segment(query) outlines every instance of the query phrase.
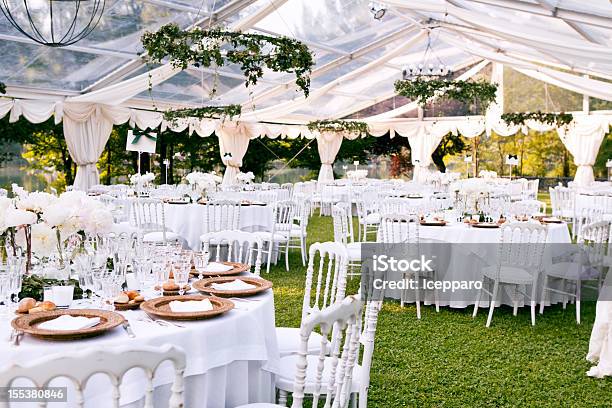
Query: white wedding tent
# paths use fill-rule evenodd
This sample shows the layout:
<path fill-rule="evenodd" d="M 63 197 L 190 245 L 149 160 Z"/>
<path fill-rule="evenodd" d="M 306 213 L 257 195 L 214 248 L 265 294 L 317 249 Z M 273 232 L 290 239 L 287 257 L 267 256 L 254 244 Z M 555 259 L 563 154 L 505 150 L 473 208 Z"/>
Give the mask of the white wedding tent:
<path fill-rule="evenodd" d="M 13 122 L 21 117 L 38 124 L 53 116 L 56 123 L 62 122 L 69 150 L 78 167 L 75 185 L 82 190 L 98 182 L 97 161 L 109 137 L 113 125 L 129 122 L 131 126 L 190 131 L 204 137 L 216 133 L 227 168 L 225 178 L 230 184 L 240 168 L 250 140 L 256 137 L 317 137 L 322 165 L 320 179 L 334 178 L 331 166 L 344 138 L 354 138 L 349 134 L 315 135 L 304 126 L 311 120 L 345 118 L 394 97 L 394 81 L 401 78 L 403 66 L 422 63 L 425 55 L 451 67 L 459 79 L 471 79 L 492 63 L 491 80 L 503 84 L 503 66 L 540 81 L 584 95 L 583 109 L 574 113 L 574 124 L 556 131 L 577 164 L 576 183 L 584 185 L 593 181 L 592 165 L 612 121 L 610 112 L 589 110 L 589 97 L 612 102 L 612 9 L 608 0 L 409 0 L 388 0 L 376 5 L 386 11 L 382 19 L 374 19 L 368 0 L 107 0 L 103 18 L 92 35 L 73 45 L 62 48 L 43 47 L 20 35 L 5 19 L 0 19 L 0 50 L 5 57 L 0 62 L 0 79 L 7 84 L 7 93 L 0 101 L 0 118 L 8 114 Z M 236 30 L 297 38 L 309 46 L 317 60 L 311 76 L 312 84 L 308 98 L 296 90 L 294 75 L 267 71 L 256 86 L 246 88 L 239 67 L 231 65 L 215 68 L 191 68 L 182 71 L 167 64 L 148 66 L 142 59 L 141 34 L 172 22 L 184 28 L 222 26 Z M 481 116 L 426 119 L 415 102 L 409 102 L 380 114 L 358 118 L 368 124 L 372 136 L 401 135 L 409 139 L 416 178 L 431 162 L 431 154 L 448 131 L 472 137 L 493 131 L 505 137 L 522 129 L 499 120 L 504 108 L 502 87 L 496 102 Z M 156 109 L 241 104 L 243 114 L 234 122 L 190 119 L 170 126 Z M 552 130 L 540 123 L 528 123 L 529 129 Z M 211 84 L 216 83 L 217 93 L 210 98 Z"/>

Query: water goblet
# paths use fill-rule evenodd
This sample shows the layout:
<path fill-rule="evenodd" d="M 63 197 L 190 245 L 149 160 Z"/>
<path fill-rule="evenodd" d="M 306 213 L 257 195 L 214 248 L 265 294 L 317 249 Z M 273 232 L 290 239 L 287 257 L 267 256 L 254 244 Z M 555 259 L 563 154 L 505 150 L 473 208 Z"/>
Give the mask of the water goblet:
<path fill-rule="evenodd" d="M 185 289 L 189 279 L 189 269 L 183 265 L 178 266 L 180 267 L 174 269 L 174 278 L 175 282 L 179 287 L 179 295 L 183 295 L 185 293 Z"/>

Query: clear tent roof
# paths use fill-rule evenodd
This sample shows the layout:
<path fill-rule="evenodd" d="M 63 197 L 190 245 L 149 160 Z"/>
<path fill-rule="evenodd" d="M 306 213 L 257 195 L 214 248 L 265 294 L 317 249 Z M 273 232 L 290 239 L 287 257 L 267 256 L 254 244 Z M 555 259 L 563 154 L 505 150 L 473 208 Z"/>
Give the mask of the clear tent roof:
<path fill-rule="evenodd" d="M 246 31 L 293 37 L 305 42 L 315 54 L 316 63 L 312 77 L 311 96 L 307 103 L 293 103 L 303 98 L 292 85 L 293 75 L 267 72 L 255 87 L 247 90 L 238 67 L 229 65 L 215 69 L 187 69 L 153 88 L 152 95 L 156 101 L 185 105 L 212 104 L 243 104 L 243 109 L 254 111 L 252 118 L 266 120 L 277 105 L 283 117 L 324 118 L 348 116 L 394 96 L 393 82 L 400 77 L 403 66 L 425 62 L 441 63 L 462 70 L 482 60 L 497 57 L 508 65 L 545 67 L 607 81 L 612 79 L 612 5 L 608 0 L 579 1 L 575 0 L 389 0 L 382 2 L 387 11 L 381 21 L 373 19 L 368 0 L 108 0 L 101 22 L 90 36 L 72 46 L 61 48 L 49 48 L 33 43 L 16 31 L 4 17 L 0 18 L 0 80 L 14 89 L 28 89 L 39 93 L 71 96 L 98 90 L 144 73 L 147 69 L 139 56 L 142 51 L 141 34 L 171 22 L 185 28 L 195 25 L 207 26 L 212 23 L 230 28 L 240 26 Z M 149 92 L 142 92 L 130 101 L 140 101 L 139 106 L 150 99 Z M 211 101 L 210 87 L 216 82 L 217 93 Z"/>

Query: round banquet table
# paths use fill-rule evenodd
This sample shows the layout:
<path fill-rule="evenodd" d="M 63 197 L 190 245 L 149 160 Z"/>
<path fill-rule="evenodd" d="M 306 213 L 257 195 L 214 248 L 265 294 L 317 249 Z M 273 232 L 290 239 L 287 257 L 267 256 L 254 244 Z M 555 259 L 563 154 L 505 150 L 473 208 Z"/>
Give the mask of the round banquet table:
<path fill-rule="evenodd" d="M 160 326 L 155 323 L 137 320 L 145 314 L 141 311 L 121 312 L 129 321 L 136 336 L 132 340 L 120 326 L 99 337 L 74 341 L 46 341 L 25 335 L 20 345 L 16 347 L 6 341 L 10 332 L 10 321 L 6 319 L 0 320 L 0 332 L 7 334 L 0 344 L 0 368 L 15 362 L 23 363 L 54 354 L 66 354 L 89 347 L 144 346 L 161 346 L 165 344 L 173 344 L 182 348 L 187 354 L 187 364 L 185 374 L 185 407 L 204 407 L 211 408 L 232 407 L 253 402 L 273 402 L 275 394 L 273 376 L 278 373 L 279 353 L 276 340 L 273 293 L 271 289 L 262 295 L 247 298 L 251 301 L 236 301 L 234 309 L 221 316 L 207 320 L 177 322 L 185 328 Z M 144 374 L 138 370 L 130 370 L 125 374 L 121 387 L 121 407 L 141 407 L 145 388 Z M 110 382 L 102 374 L 95 374 L 88 382 L 84 392 L 87 407 L 105 407 L 111 400 Z M 156 372 L 154 382 L 154 394 L 155 406 L 167 406 L 174 373 L 171 363 L 165 361 Z M 49 403 L 49 407 L 72 407 L 71 398 L 75 396 L 68 387 L 68 403 Z M 65 379 L 56 379 L 49 386 L 68 386 Z M 28 386 L 27 380 L 17 380 L 14 385 Z M 70 373 L 70 367 L 66 367 L 65 372 Z M 30 405 L 18 404 L 24 407 Z"/>
<path fill-rule="evenodd" d="M 419 239 L 423 242 L 433 243 L 433 251 L 439 250 L 437 257 L 441 259 L 442 271 L 437 271 L 437 280 L 452 281 L 480 282 L 482 278 L 482 268 L 495 265 L 498 253 L 501 228 L 488 229 L 471 227 L 464 223 L 452 223 L 445 226 L 419 226 Z M 439 295 L 440 306 L 449 306 L 455 308 L 465 308 L 476 303 L 478 289 L 471 288 Z M 571 244 L 571 238 L 566 223 L 560 224 L 548 224 L 547 244 Z M 553 257 L 559 255 L 555 252 L 567 249 L 566 245 L 546 245 L 543 258 L 544 270 L 552 264 Z M 502 304 L 512 305 L 512 293 L 503 284 L 500 299 Z M 434 304 L 434 291 L 427 291 L 423 296 L 424 304 Z M 386 290 L 385 297 L 400 299 L 400 290 Z M 406 296 L 406 302 L 414 302 L 414 291 L 408 290 Z M 488 307 L 488 301 L 485 294 L 479 303 L 483 307 Z M 561 300 L 561 296 L 553 295 L 549 302 L 554 303 Z M 519 299 L 519 306 L 524 304 L 525 299 Z M 540 295 L 541 287 L 536 293 Z M 523 289 L 526 294 L 531 292 Z M 441 244 L 436 248 L 437 243 Z"/>
<path fill-rule="evenodd" d="M 200 237 L 203 233 L 205 210 L 205 205 L 197 204 L 165 204 L 165 208 L 166 226 L 185 240 L 187 244 L 191 249 L 200 250 Z M 263 206 L 259 205 L 242 205 L 240 209 L 239 229 L 248 232 L 271 231 L 273 222 L 273 211 L 272 206 L 268 205 Z"/>

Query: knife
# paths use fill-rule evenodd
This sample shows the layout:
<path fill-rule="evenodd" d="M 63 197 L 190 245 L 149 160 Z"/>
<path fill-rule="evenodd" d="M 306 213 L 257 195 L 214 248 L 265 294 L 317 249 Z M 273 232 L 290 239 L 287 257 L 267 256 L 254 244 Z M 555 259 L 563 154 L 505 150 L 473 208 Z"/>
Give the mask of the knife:
<path fill-rule="evenodd" d="M 136 336 L 132 329 L 130 324 L 128 320 L 125 320 L 122 325 L 122 326 L 130 338 L 135 338 Z"/>

